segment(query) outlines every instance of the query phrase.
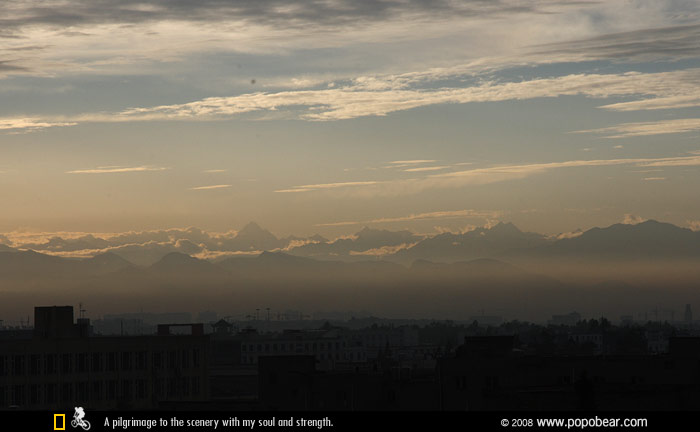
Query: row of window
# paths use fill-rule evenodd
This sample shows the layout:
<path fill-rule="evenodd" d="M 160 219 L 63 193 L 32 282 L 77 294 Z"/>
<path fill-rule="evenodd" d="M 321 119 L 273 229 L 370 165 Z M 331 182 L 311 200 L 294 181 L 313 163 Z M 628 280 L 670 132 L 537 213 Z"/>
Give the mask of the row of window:
<path fill-rule="evenodd" d="M 347 352 L 341 353 L 335 352 L 337 353 L 320 353 L 316 354 L 316 357 L 321 360 L 334 360 L 338 361 L 342 360 L 347 361 L 364 361 L 366 358 L 365 353 L 361 352 Z M 241 358 L 242 364 L 257 364 L 258 358 L 266 356 L 265 354 L 253 354 L 247 355 L 243 354 Z"/>
<path fill-rule="evenodd" d="M 304 351 L 307 352 L 321 350 L 319 351 L 339 350 L 342 348 L 346 348 L 347 345 L 345 341 L 327 342 L 308 342 L 304 343 L 298 342 L 278 342 L 271 342 L 252 344 L 254 343 L 242 344 L 242 352 L 300 352 Z"/>
<path fill-rule="evenodd" d="M 200 349 L 189 350 L 158 352 L 149 353 L 145 351 L 131 352 L 83 353 L 43 354 L 0 356 L 0 376 L 12 375 L 17 376 L 31 375 L 30 376 L 73 373 L 122 371 L 139 370 L 146 370 L 150 364 L 153 368 L 159 369 L 166 368 L 171 369 L 178 368 L 200 368 Z"/>
<path fill-rule="evenodd" d="M 152 383 L 144 379 L 134 380 L 111 380 L 57 384 L 53 383 L 47 384 L 0 386 L 0 408 L 12 405 L 22 406 L 29 405 L 49 405 L 61 402 L 80 403 L 94 403 L 98 401 L 106 401 L 125 400 L 132 401 L 150 398 L 150 389 L 158 399 L 179 398 L 196 398 L 201 397 L 201 382 L 200 377 L 173 377 L 165 379 L 157 379 Z M 153 388 L 149 389 L 152 384 Z"/>

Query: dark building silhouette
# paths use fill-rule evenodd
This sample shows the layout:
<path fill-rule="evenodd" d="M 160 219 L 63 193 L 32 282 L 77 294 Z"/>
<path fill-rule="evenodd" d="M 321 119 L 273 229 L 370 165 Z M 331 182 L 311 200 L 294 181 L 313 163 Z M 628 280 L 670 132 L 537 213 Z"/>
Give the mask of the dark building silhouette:
<path fill-rule="evenodd" d="M 0 340 L 0 407 L 18 407 L 24 409 L 68 409 L 78 405 L 93 409 L 127 408 L 136 409 L 156 408 L 163 402 L 202 401 L 208 399 L 208 337 L 198 331 L 200 325 L 192 325 L 192 335 L 169 335 L 165 326 L 159 336 L 91 337 L 89 319 L 80 319 L 74 324 L 72 306 L 35 307 L 35 328 L 32 338 Z"/>
<path fill-rule="evenodd" d="M 315 368 L 316 361 L 313 355 L 304 356 L 269 356 L 260 358 L 259 363 L 260 408 L 264 410 L 299 410 L 360 411 L 422 411 L 438 409 L 438 396 L 434 373 L 417 374 L 409 369 L 395 366 L 391 359 L 384 359 L 378 367 L 367 370 L 343 371 L 320 371 Z"/>
<path fill-rule="evenodd" d="M 379 411 L 465 410 L 700 410 L 700 339 L 690 326 L 653 323 L 615 327 L 606 319 L 577 321 L 572 327 L 559 323 L 545 327 L 514 321 L 498 327 L 434 322 L 423 325 L 377 326 L 349 329 L 325 323 L 321 328 L 263 333 L 248 327 L 241 329 L 224 319 L 211 324 L 213 332 L 206 335 L 204 324 L 153 324 L 151 335 L 117 336 L 94 336 L 88 318 L 74 319 L 72 306 L 35 307 L 35 329 L 5 329 L 0 332 L 0 408 L 68 410 L 77 405 L 90 409 L 154 409 Z"/>
<path fill-rule="evenodd" d="M 700 337 L 670 338 L 670 352 L 666 355 L 529 355 L 513 348 L 513 338 L 499 337 L 467 337 L 463 346 L 458 349 L 454 357 L 440 360 L 438 366 L 441 408 L 447 410 L 576 410 L 607 409 L 630 410 L 655 410 L 700 409 Z"/>

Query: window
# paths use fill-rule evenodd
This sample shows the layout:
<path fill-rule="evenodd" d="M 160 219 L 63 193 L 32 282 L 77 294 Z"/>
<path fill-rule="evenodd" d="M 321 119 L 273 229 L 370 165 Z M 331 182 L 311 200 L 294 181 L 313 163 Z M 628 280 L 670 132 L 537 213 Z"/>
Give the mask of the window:
<path fill-rule="evenodd" d="M 187 397 L 190 396 L 190 380 L 188 377 L 184 377 L 182 380 L 182 384 L 183 396 Z"/>
<path fill-rule="evenodd" d="M 91 399 L 94 400 L 101 400 L 102 398 L 102 381 L 94 381 L 92 384 Z"/>
<path fill-rule="evenodd" d="M 61 387 L 61 402 L 64 403 L 73 403 L 72 385 L 71 383 L 64 383 Z"/>
<path fill-rule="evenodd" d="M 200 350 L 196 349 L 194 349 L 193 352 L 193 367 L 197 368 L 200 367 Z"/>
<path fill-rule="evenodd" d="M 56 372 L 56 355 L 52 354 L 50 354 L 45 356 L 44 370 L 46 375 L 55 374 Z"/>
<path fill-rule="evenodd" d="M 12 372 L 14 376 L 23 376 L 25 373 L 25 361 L 24 356 L 20 355 L 15 355 L 17 356 L 13 356 L 13 365 Z"/>
<path fill-rule="evenodd" d="M 159 377 L 156 381 L 156 385 L 155 389 L 156 393 L 156 396 L 162 398 L 165 394 L 165 380 Z"/>
<path fill-rule="evenodd" d="M 52 404 L 56 402 L 56 384 L 47 384 L 45 387 L 45 402 L 48 404 Z"/>
<path fill-rule="evenodd" d="M 162 354 L 159 352 L 154 352 L 153 355 L 152 360 L 153 368 L 156 369 L 161 369 L 163 365 Z"/>
<path fill-rule="evenodd" d="M 116 395 L 117 381 L 115 380 L 108 380 L 106 386 L 107 394 L 106 398 L 109 400 L 112 400 L 116 399 Z"/>
<path fill-rule="evenodd" d="M 40 393 L 39 386 L 33 383 L 30 387 L 30 403 L 31 405 L 35 405 L 39 403 L 40 399 Z"/>
<path fill-rule="evenodd" d="M 117 353 L 113 352 L 109 352 L 107 355 L 107 371 L 115 371 L 116 369 Z"/>
<path fill-rule="evenodd" d="M 12 404 L 20 406 L 25 404 L 24 403 L 25 393 L 25 389 L 23 385 L 14 385 L 16 386 L 12 386 Z"/>
<path fill-rule="evenodd" d="M 138 383 L 138 398 L 141 399 L 145 399 L 146 397 L 146 387 L 147 385 L 146 380 L 139 380 Z"/>
<path fill-rule="evenodd" d="M 193 377 L 192 380 L 192 392 L 193 396 L 199 396 L 200 394 L 200 378 L 198 377 Z"/>
<path fill-rule="evenodd" d="M 173 377 L 171 377 L 167 379 L 167 396 L 170 397 L 175 397 L 176 393 L 176 379 Z"/>
<path fill-rule="evenodd" d="M 102 354 L 100 353 L 93 353 L 92 356 L 92 371 L 95 372 L 101 372 L 102 370 Z"/>
<path fill-rule="evenodd" d="M 88 399 L 88 383 L 84 381 L 80 382 L 78 382 L 76 386 L 76 399 L 79 401 L 87 401 Z"/>
<path fill-rule="evenodd" d="M 71 373 L 72 371 L 72 355 L 70 354 L 63 354 L 61 360 L 61 367 L 62 373 L 67 374 Z"/>
<path fill-rule="evenodd" d="M 129 400 L 133 399 L 132 388 L 132 384 L 131 380 L 123 380 L 121 384 L 121 394 L 123 399 Z"/>
<path fill-rule="evenodd" d="M 146 357 L 147 353 L 144 351 L 139 351 L 137 355 L 137 368 L 140 370 L 145 370 L 146 368 Z"/>
<path fill-rule="evenodd" d="M 80 353 L 77 355 L 77 359 L 76 372 L 81 373 L 87 372 L 87 364 L 88 360 L 87 359 L 88 355 L 85 353 Z"/>
<path fill-rule="evenodd" d="M 131 370 L 132 368 L 132 357 L 131 352 L 123 352 L 121 356 L 121 364 L 122 370 L 127 371 Z"/>
<path fill-rule="evenodd" d="M 30 356 L 30 375 L 35 376 L 40 374 L 41 367 L 40 362 L 41 359 L 40 355 L 35 354 Z"/>

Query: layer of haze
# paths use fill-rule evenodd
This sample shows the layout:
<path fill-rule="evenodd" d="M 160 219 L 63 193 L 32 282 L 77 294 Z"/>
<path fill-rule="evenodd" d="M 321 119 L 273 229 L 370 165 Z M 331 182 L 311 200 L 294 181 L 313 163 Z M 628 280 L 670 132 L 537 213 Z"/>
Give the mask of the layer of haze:
<path fill-rule="evenodd" d="M 0 3 L 0 250 L 2 268 L 28 270 L 12 278 L 0 273 L 5 313 L 29 313 L 39 291 L 47 303 L 73 302 L 103 289 L 105 295 L 87 299 L 95 313 L 132 308 L 294 307 L 305 310 L 336 308 L 338 304 L 395 316 L 461 316 L 485 308 L 505 316 L 535 319 L 576 308 L 592 315 L 634 313 L 661 305 L 670 309 L 697 300 L 696 254 L 676 255 L 673 248 L 659 254 L 611 261 L 591 258 L 585 242 L 564 262 L 532 250 L 596 227 L 635 223 L 657 220 L 676 225 L 670 231 L 694 245 L 700 217 L 700 2 L 688 0 L 562 1 L 485 1 L 219 0 L 7 0 Z M 317 281 L 305 280 L 315 271 L 310 263 L 302 278 L 264 280 L 220 266 L 223 259 L 255 259 L 264 249 L 328 261 L 339 254 L 350 268 L 319 268 Z M 482 254 L 452 254 L 450 235 L 496 235 L 513 229 L 496 223 L 509 220 L 526 233 L 513 247 Z M 206 277 L 187 280 L 151 268 L 172 252 L 203 259 Z M 100 269 L 65 278 L 31 279 L 40 260 L 65 277 L 83 265 Z M 361 233 L 393 238 L 356 252 L 337 240 L 363 241 Z M 276 235 L 261 234 L 262 243 L 244 243 L 237 232 L 261 233 L 257 226 L 241 229 L 252 219 Z M 473 262 L 466 270 L 416 266 L 415 262 Z M 220 300 L 234 285 L 240 294 L 227 303 Z M 449 239 L 440 249 L 419 241 Z M 522 246 L 530 248 L 525 256 L 505 254 Z M 116 254 L 76 264 L 104 252 Z M 205 290 L 195 292 L 182 279 Z M 120 258 L 131 262 L 124 271 Z"/>

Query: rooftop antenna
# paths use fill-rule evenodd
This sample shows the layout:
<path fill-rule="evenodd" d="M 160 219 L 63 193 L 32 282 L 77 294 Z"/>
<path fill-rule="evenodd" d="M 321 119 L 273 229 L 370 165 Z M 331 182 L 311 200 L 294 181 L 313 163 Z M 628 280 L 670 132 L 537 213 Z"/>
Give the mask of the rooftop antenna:
<path fill-rule="evenodd" d="M 87 310 L 83 308 L 83 305 L 81 301 L 79 304 L 79 318 L 84 318 L 84 314 L 86 311 Z"/>

